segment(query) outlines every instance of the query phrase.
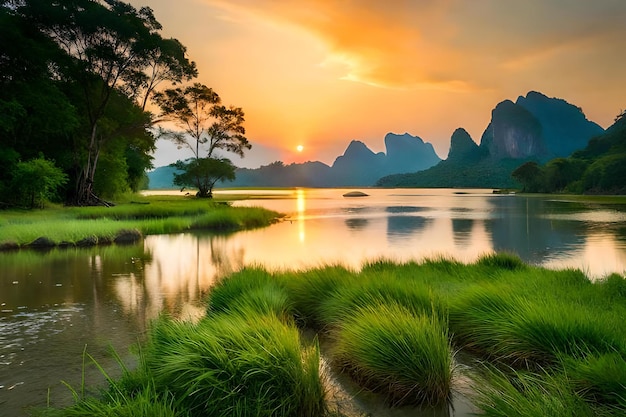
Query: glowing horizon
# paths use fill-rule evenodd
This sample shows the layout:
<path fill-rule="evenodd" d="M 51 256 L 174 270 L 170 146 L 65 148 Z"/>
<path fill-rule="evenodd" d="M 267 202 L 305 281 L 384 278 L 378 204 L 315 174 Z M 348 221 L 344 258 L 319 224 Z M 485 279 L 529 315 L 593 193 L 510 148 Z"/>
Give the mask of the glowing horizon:
<path fill-rule="evenodd" d="M 433 144 L 438 155 L 445 159 L 453 130 L 463 126 L 478 144 L 494 108 L 501 100 L 514 99 L 532 90 L 581 106 L 587 117 L 606 129 L 625 105 L 626 84 L 622 82 L 626 59 L 621 48 L 626 31 L 626 2 L 619 0 L 570 0 L 565 8 L 558 0 L 500 1 L 431 0 L 426 2 L 364 0 L 359 2 L 333 2 L 329 0 L 181 0 L 175 3 L 164 0 L 131 0 L 134 7 L 150 6 L 163 27 L 164 35 L 177 38 L 187 47 L 190 58 L 198 63 L 199 81 L 215 88 L 225 103 L 242 107 L 246 114 L 247 136 L 253 147 L 244 160 L 234 162 L 238 166 L 258 167 L 279 159 L 287 163 L 317 160 L 330 164 L 345 150 L 351 140 L 361 140 L 375 152 L 384 151 L 383 138 L 387 132 L 408 133 Z M 173 158 L 173 150 L 161 151 Z"/>

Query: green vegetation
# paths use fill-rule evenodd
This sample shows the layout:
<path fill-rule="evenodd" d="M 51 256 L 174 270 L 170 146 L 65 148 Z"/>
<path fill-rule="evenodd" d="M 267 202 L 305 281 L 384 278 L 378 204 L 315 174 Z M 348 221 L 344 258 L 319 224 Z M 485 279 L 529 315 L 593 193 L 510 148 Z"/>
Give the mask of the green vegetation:
<path fill-rule="evenodd" d="M 528 162 L 518 167 L 512 174 L 514 178 L 522 184 L 524 192 L 543 192 L 547 193 L 564 192 L 600 194 L 626 194 L 626 120 L 625 113 L 621 113 L 616 119 L 615 123 L 603 134 L 591 139 L 585 149 L 573 153 L 570 157 L 552 159 L 542 166 L 534 162 Z"/>
<path fill-rule="evenodd" d="M 8 210 L 0 211 L 0 244 L 8 247 L 25 246 L 42 237 L 49 239 L 51 245 L 75 245 L 85 243 L 90 239 L 92 243 L 111 243 L 122 231 L 135 230 L 144 235 L 172 233 L 193 230 L 231 231 L 266 226 L 280 218 L 278 213 L 260 208 L 231 207 L 224 201 L 204 201 L 189 197 L 170 197 L 135 197 L 135 201 L 119 204 L 113 207 L 52 207 L 38 211 Z"/>
<path fill-rule="evenodd" d="M 198 190 L 197 196 L 203 198 L 212 198 L 212 190 L 216 181 L 235 180 L 235 167 L 228 158 L 216 158 L 215 150 L 225 150 L 244 157 L 244 151 L 252 148 L 245 136 L 244 115 L 242 108 L 222 106 L 220 97 L 211 89 L 199 83 L 183 88 L 169 89 L 154 95 L 155 101 L 161 108 L 163 120 L 172 120 L 182 131 L 162 131 L 162 136 L 170 138 L 180 146 L 186 146 L 194 153 L 194 157 L 187 161 L 179 161 L 172 165 L 183 173 L 174 173 L 174 185 L 194 187 Z M 206 157 L 201 156 L 201 149 L 206 151 Z"/>
<path fill-rule="evenodd" d="M 478 156 L 466 160 L 442 161 L 429 169 L 412 173 L 388 175 L 378 180 L 375 186 L 384 187 L 401 187 L 421 188 L 452 187 L 485 188 L 515 188 L 519 186 L 516 180 L 511 177 L 511 173 L 520 163 L 520 159 L 504 159 L 500 160 L 479 154 Z"/>
<path fill-rule="evenodd" d="M 156 139 L 160 136 L 184 142 L 185 134 L 193 133 L 197 144 L 210 143 L 208 153 L 201 156 L 199 147 L 194 147 L 196 159 L 209 160 L 201 168 L 193 167 L 194 185 L 200 187 L 200 196 L 206 196 L 206 175 L 210 176 L 209 184 L 234 176 L 234 167 L 211 154 L 214 148 L 243 155 L 243 149 L 250 149 L 243 126 L 244 113 L 241 108 L 221 105 L 220 96 L 209 88 L 198 83 L 185 87 L 198 73 L 194 62 L 188 59 L 185 47 L 177 39 L 161 37 L 162 27 L 149 7 L 138 8 L 119 0 L 76 0 L 70 2 L 25 0 L 21 1 L 0 1 L 0 157 L 0 208 L 11 207 L 31 208 L 50 201 L 76 205 L 108 205 L 107 201 L 129 191 L 135 192 L 147 185 L 146 170 L 151 168 Z M 166 132 L 158 125 L 167 120 L 179 122 L 184 132 Z M 208 99 L 201 102 L 189 97 L 199 91 L 209 92 Z M 161 85 L 182 87 L 159 91 Z"/>
<path fill-rule="evenodd" d="M 373 305 L 356 310 L 338 326 L 335 349 L 336 363 L 355 378 L 359 383 L 375 391 L 384 393 L 389 403 L 394 405 L 413 404 L 422 404 L 437 405 L 444 404 L 450 399 L 451 391 L 453 354 L 445 325 L 435 318 L 423 315 L 416 315 L 404 308 L 393 304 Z"/>
<path fill-rule="evenodd" d="M 443 259 L 398 264 L 383 259 L 366 264 L 359 272 L 332 265 L 301 271 L 269 271 L 251 267 L 221 280 L 208 295 L 206 317 L 194 324 L 163 318 L 154 323 L 147 343 L 140 350 L 139 366 L 117 381 L 100 398 L 77 398 L 76 405 L 52 415 L 68 415 L 87 406 L 102 411 L 121 405 L 144 404 L 143 395 L 154 396 L 154 406 L 163 407 L 163 416 L 172 408 L 179 415 L 261 416 L 266 415 L 329 415 L 331 407 L 326 404 L 317 338 L 325 345 L 325 354 L 336 371 L 345 372 L 365 389 L 380 393 L 391 404 L 447 404 L 458 380 L 470 381 L 472 401 L 486 416 L 622 416 L 626 411 L 626 280 L 617 273 L 593 283 L 579 270 L 554 271 L 526 265 L 514 256 L 506 253 L 485 256 L 470 265 Z M 297 327 L 317 330 L 313 343 L 304 341 Z M 456 351 L 473 358 L 458 366 Z"/>

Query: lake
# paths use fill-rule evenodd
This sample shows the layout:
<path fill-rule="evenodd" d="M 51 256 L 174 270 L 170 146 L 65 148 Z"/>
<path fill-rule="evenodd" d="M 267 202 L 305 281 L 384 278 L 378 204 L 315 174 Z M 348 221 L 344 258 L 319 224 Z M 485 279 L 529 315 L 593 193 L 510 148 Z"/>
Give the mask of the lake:
<path fill-rule="evenodd" d="M 261 206 L 287 214 L 284 220 L 270 227 L 231 234 L 196 233 L 150 236 L 138 245 L 79 249 L 54 249 L 48 252 L 24 251 L 0 254 L 0 415 L 20 416 L 24 406 L 67 405 L 72 398 L 62 379 L 80 392 L 83 369 L 88 386 L 103 384 L 103 378 L 83 352 L 90 354 L 115 376 L 120 372 L 109 352 L 112 348 L 132 367 L 132 356 L 127 353 L 129 346 L 143 339 L 149 321 L 164 311 L 183 317 L 196 317 L 203 312 L 202 300 L 219 278 L 248 265 L 261 265 L 271 269 L 302 269 L 323 264 L 338 263 L 357 269 L 368 260 L 383 258 L 405 261 L 445 256 L 468 263 L 491 251 L 512 251 L 529 263 L 554 268 L 579 268 L 593 279 L 626 271 L 626 205 L 623 198 L 612 198 L 601 204 L 597 200 L 568 196 L 531 196 L 495 194 L 488 190 L 408 189 L 360 189 L 370 196 L 346 198 L 344 189 L 279 189 L 275 190 L 219 190 L 215 193 L 237 194 L 235 205 Z M 382 410 L 379 415 L 392 415 Z"/>

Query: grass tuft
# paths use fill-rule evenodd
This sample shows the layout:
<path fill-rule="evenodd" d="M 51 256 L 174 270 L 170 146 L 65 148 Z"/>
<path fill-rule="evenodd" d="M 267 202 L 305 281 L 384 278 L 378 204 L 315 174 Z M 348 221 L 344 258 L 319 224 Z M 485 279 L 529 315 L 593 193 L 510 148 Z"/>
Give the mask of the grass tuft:
<path fill-rule="evenodd" d="M 569 381 L 563 374 L 535 373 L 512 371 L 506 374 L 491 367 L 479 380 L 475 402 L 479 407 L 485 417 L 533 417 L 540 416 L 563 417 L 592 417 L 613 415 L 610 407 L 594 407 L 586 402 L 571 390 Z"/>
<path fill-rule="evenodd" d="M 508 270 L 515 270 L 526 269 L 527 265 L 523 262 L 519 256 L 515 254 L 507 252 L 498 252 L 480 257 L 476 263 L 481 266 L 492 268 Z"/>
<path fill-rule="evenodd" d="M 335 355 L 338 363 L 364 385 L 375 391 L 384 393 L 392 405 L 421 404 L 440 405 L 450 400 L 453 356 L 446 328 L 438 319 L 422 315 L 418 317 L 402 306 L 382 303 L 376 306 L 359 309 L 339 325 L 336 337 Z"/>
<path fill-rule="evenodd" d="M 177 408 L 188 411 L 191 415 L 284 416 L 320 416 L 324 410 L 324 395 L 319 376 L 319 348 L 315 345 L 303 348 L 297 329 L 286 325 L 272 315 L 258 316 L 248 319 L 241 315 L 219 315 L 194 324 L 161 320 L 154 326 L 149 343 L 145 351 L 145 364 L 158 389 L 172 394 Z"/>

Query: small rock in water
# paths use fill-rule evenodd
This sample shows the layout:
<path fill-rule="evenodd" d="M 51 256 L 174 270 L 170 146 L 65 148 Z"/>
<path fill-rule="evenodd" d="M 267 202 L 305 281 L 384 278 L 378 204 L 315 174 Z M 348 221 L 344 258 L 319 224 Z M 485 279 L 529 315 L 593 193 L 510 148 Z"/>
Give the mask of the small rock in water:
<path fill-rule="evenodd" d="M 360 191 L 353 191 L 343 194 L 343 197 L 365 197 L 369 196 L 369 195 Z"/>

